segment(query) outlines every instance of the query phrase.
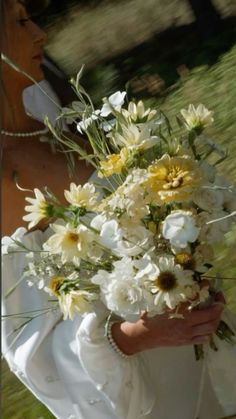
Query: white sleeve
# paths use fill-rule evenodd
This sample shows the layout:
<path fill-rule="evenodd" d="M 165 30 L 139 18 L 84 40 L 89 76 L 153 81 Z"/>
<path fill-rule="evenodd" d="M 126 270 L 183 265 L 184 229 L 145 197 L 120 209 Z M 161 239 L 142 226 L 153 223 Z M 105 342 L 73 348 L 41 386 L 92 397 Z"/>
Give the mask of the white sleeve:
<path fill-rule="evenodd" d="M 105 316 L 94 313 L 90 313 L 85 317 L 80 326 L 76 337 L 78 345 L 79 356 L 83 367 L 89 376 L 97 386 L 97 389 L 102 391 L 109 400 L 119 419 L 138 419 L 143 417 L 150 412 L 153 406 L 155 398 L 153 389 L 145 362 L 145 358 L 141 355 L 134 355 L 127 359 L 122 357 L 112 349 L 104 334 Z"/>
<path fill-rule="evenodd" d="M 11 370 L 31 391 L 31 392 L 45 404 L 57 418 L 64 419 L 68 419 L 68 413 L 71 409 L 63 383 L 60 379 L 54 360 L 52 349 L 52 345 L 53 331 L 62 315 L 58 312 L 53 312 L 48 309 L 50 305 L 47 294 L 34 287 L 29 287 L 25 280 L 21 280 L 22 274 L 27 261 L 25 253 L 20 249 L 14 248 L 13 243 L 10 237 L 6 237 L 2 239 L 2 292 L 3 296 L 2 313 L 2 352 Z M 20 228 L 14 233 L 13 238 L 22 242 L 28 248 L 34 250 L 40 249 L 47 233 L 36 231 L 25 235 L 26 231 L 24 228 Z M 30 320 L 31 315 L 35 318 Z M 15 290 L 11 293 L 8 291 Z M 8 294 L 7 298 L 3 297 Z"/>

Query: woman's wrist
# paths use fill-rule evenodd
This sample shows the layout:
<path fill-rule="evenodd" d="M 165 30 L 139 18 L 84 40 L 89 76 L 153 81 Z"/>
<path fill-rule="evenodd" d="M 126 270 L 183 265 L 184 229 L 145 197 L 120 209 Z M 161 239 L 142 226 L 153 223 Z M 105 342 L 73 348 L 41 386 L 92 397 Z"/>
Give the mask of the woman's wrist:
<path fill-rule="evenodd" d="M 135 332 L 136 328 L 134 323 L 132 323 L 124 321 L 125 322 L 116 322 L 112 324 L 111 331 L 112 337 L 115 342 L 120 350 L 126 355 L 133 355 L 141 351 L 140 346 Z"/>

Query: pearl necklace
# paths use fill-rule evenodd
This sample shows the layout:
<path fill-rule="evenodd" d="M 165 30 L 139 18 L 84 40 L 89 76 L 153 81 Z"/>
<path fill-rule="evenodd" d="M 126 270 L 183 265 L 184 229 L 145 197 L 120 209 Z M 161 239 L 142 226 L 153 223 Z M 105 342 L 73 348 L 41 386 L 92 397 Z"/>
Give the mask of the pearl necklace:
<path fill-rule="evenodd" d="M 44 128 L 44 129 L 36 131 L 28 132 L 10 132 L 3 129 L 1 130 L 1 134 L 4 135 L 14 137 L 29 137 L 41 135 L 46 134 L 48 132 L 48 128 Z"/>

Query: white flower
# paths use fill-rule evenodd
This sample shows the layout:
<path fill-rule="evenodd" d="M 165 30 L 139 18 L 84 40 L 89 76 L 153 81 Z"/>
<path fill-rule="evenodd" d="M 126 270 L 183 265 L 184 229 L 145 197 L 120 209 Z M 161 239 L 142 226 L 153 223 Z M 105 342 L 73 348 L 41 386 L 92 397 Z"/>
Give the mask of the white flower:
<path fill-rule="evenodd" d="M 51 227 L 56 234 L 52 235 L 43 246 L 45 250 L 52 254 L 60 254 L 63 263 L 72 262 L 79 266 L 80 260 L 82 258 L 87 259 L 92 256 L 92 247 L 91 245 L 94 239 L 94 235 L 84 225 L 80 225 L 76 228 L 71 227 L 69 224 L 65 225 L 65 226 L 57 224 L 52 224 Z"/>
<path fill-rule="evenodd" d="M 103 301 L 108 309 L 125 318 L 130 315 L 135 315 L 140 314 L 143 307 L 143 292 L 141 288 L 135 280 L 135 271 L 132 259 L 126 257 L 121 260 L 114 263 L 114 270 L 110 273 L 101 270 L 90 280 L 94 283 L 100 285 L 102 302 Z"/>
<path fill-rule="evenodd" d="M 71 205 L 85 208 L 88 210 L 92 210 L 96 208 L 98 194 L 96 193 L 95 186 L 91 183 L 87 183 L 82 186 L 80 185 L 77 186 L 75 183 L 71 183 L 70 186 L 70 190 L 65 190 L 64 193 L 66 199 Z"/>
<path fill-rule="evenodd" d="M 156 136 L 152 136 L 148 127 L 144 125 L 143 127 L 139 127 L 134 124 L 130 124 L 127 126 L 121 124 L 122 131 L 121 135 L 119 132 L 115 132 L 115 134 L 111 134 L 114 142 L 120 146 L 126 148 L 130 150 L 141 149 L 147 149 L 157 144 L 160 139 Z"/>
<path fill-rule="evenodd" d="M 128 110 L 124 109 L 122 109 L 122 113 L 124 116 L 124 117 L 128 119 L 129 118 L 134 121 L 141 120 L 145 118 L 147 118 L 148 121 L 152 119 L 156 114 L 157 112 L 156 110 L 152 110 L 149 108 L 145 110 L 145 108 L 143 102 L 140 100 L 136 105 L 134 102 L 130 102 L 128 106 Z"/>
<path fill-rule="evenodd" d="M 122 239 L 122 231 L 119 227 L 117 221 L 113 220 L 109 220 L 104 223 L 101 228 L 100 235 L 100 240 L 102 244 L 103 245 L 113 250 L 117 247 L 117 243 Z"/>
<path fill-rule="evenodd" d="M 194 105 L 190 104 L 187 110 L 183 109 L 182 108 L 181 113 L 182 115 L 185 120 L 185 125 L 188 130 L 196 129 L 199 128 L 201 129 L 208 125 L 212 124 L 214 120 L 212 116 L 213 112 L 208 110 L 204 105 L 200 104 L 199 104 L 197 108 L 194 107 Z"/>
<path fill-rule="evenodd" d="M 106 215 L 102 213 L 103 214 L 99 214 L 93 218 L 90 224 L 92 228 L 93 228 L 98 231 L 100 231 L 103 225 L 107 220 L 107 219 Z"/>
<path fill-rule="evenodd" d="M 100 243 L 104 246 L 112 250 L 113 254 L 120 256 L 136 256 L 141 253 L 151 245 L 153 236 L 151 232 L 142 226 L 137 226 L 133 229 L 124 230 L 120 228 L 118 222 L 115 220 L 108 220 L 110 221 L 105 221 L 101 227 L 100 234 Z"/>
<path fill-rule="evenodd" d="M 29 229 L 35 226 L 43 219 L 50 216 L 49 213 L 50 204 L 47 202 L 43 194 L 39 189 L 35 188 L 34 190 L 35 196 L 35 198 L 25 197 L 26 201 L 30 203 L 32 205 L 29 205 L 25 206 L 25 211 L 29 212 L 30 213 L 24 216 L 23 215 L 23 220 L 29 223 L 28 227 Z"/>
<path fill-rule="evenodd" d="M 100 114 L 102 117 L 106 117 L 114 110 L 118 112 L 120 112 L 122 106 L 124 102 L 124 99 L 126 95 L 126 93 L 124 90 L 123 92 L 117 91 L 108 98 L 104 98 L 104 104 L 102 107 Z"/>
<path fill-rule="evenodd" d="M 156 272 L 156 276 L 152 275 L 147 278 L 148 279 L 147 286 L 155 296 L 154 303 L 159 313 L 163 312 L 167 306 L 170 310 L 176 308 L 179 303 L 186 301 L 190 298 L 194 298 L 196 294 L 196 289 L 192 276 L 192 271 L 188 270 L 183 270 L 179 265 L 175 265 L 174 258 L 169 256 L 161 256 L 156 263 L 157 268 Z"/>
<path fill-rule="evenodd" d="M 185 248 L 188 243 L 193 243 L 197 238 L 199 234 L 200 229 L 196 226 L 193 218 L 190 213 L 186 211 L 178 210 L 179 211 L 174 211 L 169 215 L 165 219 L 162 226 L 162 233 L 164 238 L 170 240 L 171 245 L 176 246 L 181 248 Z"/>
<path fill-rule="evenodd" d="M 86 291 L 82 290 L 71 290 L 69 293 L 58 296 L 59 305 L 61 310 L 63 314 L 63 318 L 65 321 L 68 317 L 72 320 L 73 320 L 75 313 L 78 312 L 82 314 L 90 312 L 92 308 L 91 303 L 93 300 L 97 299 L 97 298 L 96 294 L 92 294 Z"/>
<path fill-rule="evenodd" d="M 77 129 L 79 133 L 83 134 L 83 131 L 86 131 L 88 128 L 93 122 L 94 121 L 98 119 L 100 112 L 100 110 L 95 110 L 91 115 L 90 117 L 85 118 L 81 121 L 77 123 Z"/>
<path fill-rule="evenodd" d="M 214 189 L 213 185 L 209 184 L 194 191 L 193 198 L 193 202 L 200 208 L 210 212 L 215 210 L 219 210 L 223 209 L 223 204 L 224 196 L 222 191 L 218 189 Z"/>
<path fill-rule="evenodd" d="M 136 226 L 135 228 L 127 229 L 127 231 L 124 231 L 123 240 L 118 241 L 116 250 L 115 248 L 115 254 L 121 256 L 136 256 L 143 252 L 153 244 L 152 240 L 153 234 L 143 226 Z"/>

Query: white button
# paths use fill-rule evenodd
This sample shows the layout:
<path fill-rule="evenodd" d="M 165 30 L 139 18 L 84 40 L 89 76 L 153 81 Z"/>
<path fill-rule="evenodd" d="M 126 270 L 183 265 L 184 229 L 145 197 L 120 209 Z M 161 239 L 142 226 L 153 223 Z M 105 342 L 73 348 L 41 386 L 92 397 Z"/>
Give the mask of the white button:
<path fill-rule="evenodd" d="M 93 405 L 99 402 L 101 402 L 101 399 L 97 398 L 92 398 L 88 400 L 88 403 L 91 405 Z"/>

